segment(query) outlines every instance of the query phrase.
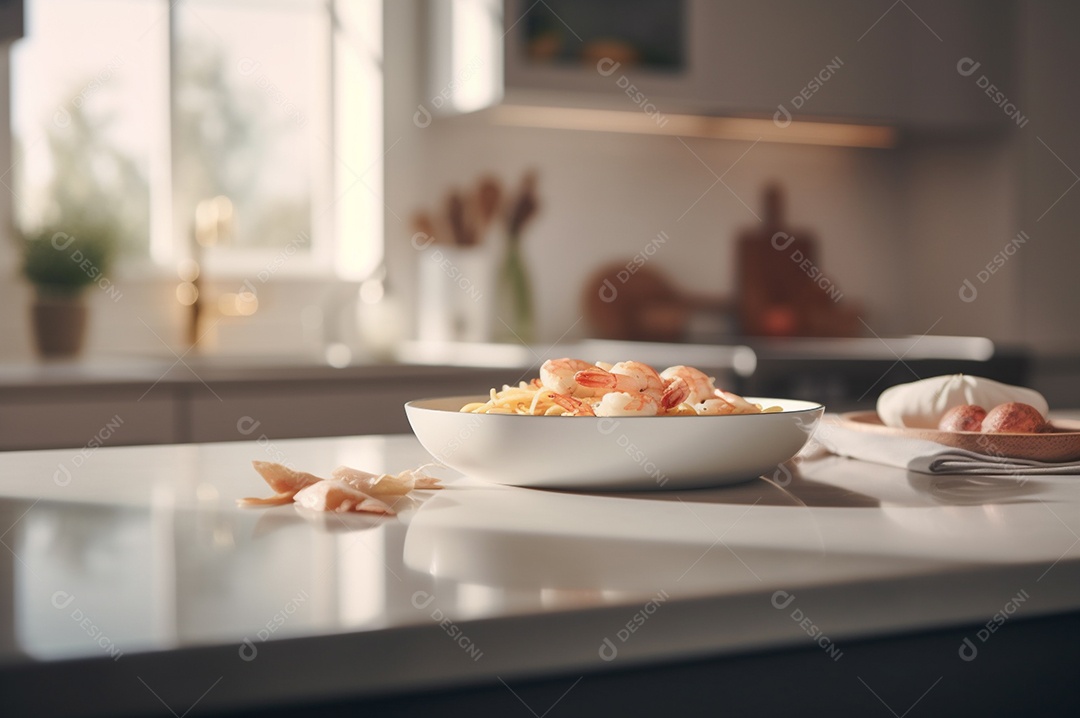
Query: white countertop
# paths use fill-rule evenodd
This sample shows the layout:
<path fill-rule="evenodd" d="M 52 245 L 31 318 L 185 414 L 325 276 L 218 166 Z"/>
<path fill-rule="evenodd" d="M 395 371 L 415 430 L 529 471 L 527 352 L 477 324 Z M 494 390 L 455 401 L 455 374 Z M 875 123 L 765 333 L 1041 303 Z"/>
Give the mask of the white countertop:
<path fill-rule="evenodd" d="M 821 645 L 823 661 L 837 660 L 847 640 L 935 627 L 985 623 L 1007 606 L 1024 618 L 1080 609 L 1080 477 L 1037 477 L 1024 482 L 924 475 L 832 457 L 804 462 L 786 487 L 765 479 L 716 490 L 609 495 L 550 492 L 480 484 L 443 469 L 447 489 L 402 502 L 398 518 L 304 514 L 293 506 L 241 511 L 234 499 L 270 493 L 249 464 L 254 459 L 282 461 L 323 476 L 340 463 L 377 471 L 396 471 L 422 464 L 428 457 L 411 436 L 0 453 L 0 627 L 0 691 L 11 714 L 122 715 L 161 709 L 162 701 L 179 715 L 196 702 L 205 710 L 268 705 L 280 701 L 363 695 L 621 667 L 790 646 Z M 94 700 L 75 701 L 40 690 L 44 679 L 96 692 Z"/>

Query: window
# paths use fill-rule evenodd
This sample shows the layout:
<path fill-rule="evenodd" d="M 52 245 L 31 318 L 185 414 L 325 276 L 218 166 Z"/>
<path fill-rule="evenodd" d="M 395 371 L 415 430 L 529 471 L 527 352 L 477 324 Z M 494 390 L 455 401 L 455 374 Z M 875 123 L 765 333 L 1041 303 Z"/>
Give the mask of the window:
<path fill-rule="evenodd" d="M 167 74 L 162 29 L 154 26 L 155 14 L 152 4 L 109 0 L 78 2 L 59 0 L 30 0 L 27 5 L 27 37 L 14 45 L 12 78 L 14 181 L 14 210 L 17 223 L 23 227 L 34 227 L 76 212 L 115 221 L 125 254 L 148 254 L 151 219 L 150 182 L 167 129 L 168 97 L 159 78 Z"/>
<path fill-rule="evenodd" d="M 12 79 L 16 222 L 29 229 L 56 219 L 85 215 L 114 224 L 127 265 L 146 263 L 171 273 L 192 251 L 198 213 L 210 207 L 232 211 L 203 259 L 208 270 L 251 275 L 273 266 L 274 273 L 331 272 L 350 279 L 365 276 L 381 259 L 382 216 L 381 187 L 381 2 L 377 0 L 27 0 L 27 36 L 13 48 Z"/>

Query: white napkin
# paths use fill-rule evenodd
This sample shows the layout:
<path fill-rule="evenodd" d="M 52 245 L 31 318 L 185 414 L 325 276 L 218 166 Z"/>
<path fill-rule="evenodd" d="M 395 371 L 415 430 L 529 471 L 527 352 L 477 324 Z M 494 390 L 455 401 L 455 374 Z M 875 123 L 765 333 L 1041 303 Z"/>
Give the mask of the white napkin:
<path fill-rule="evenodd" d="M 993 407 L 1004 403 L 1019 402 L 1031 405 L 1045 418 L 1049 410 L 1046 399 L 1038 392 L 1027 388 L 1008 385 L 986 378 L 960 374 L 933 377 L 888 388 L 878 398 L 876 407 L 878 415 L 886 426 L 897 428 L 910 427 L 936 429 L 940 420 L 951 408 L 966 404 L 978 405 L 988 411 Z"/>
<path fill-rule="evenodd" d="M 1023 476 L 1073 474 L 1080 475 L 1080 461 L 1057 463 L 989 456 L 920 439 L 885 436 L 849 429 L 839 423 L 838 417 L 826 416 L 813 438 L 832 454 L 903 468 L 925 474 L 952 474 L 998 476 Z"/>

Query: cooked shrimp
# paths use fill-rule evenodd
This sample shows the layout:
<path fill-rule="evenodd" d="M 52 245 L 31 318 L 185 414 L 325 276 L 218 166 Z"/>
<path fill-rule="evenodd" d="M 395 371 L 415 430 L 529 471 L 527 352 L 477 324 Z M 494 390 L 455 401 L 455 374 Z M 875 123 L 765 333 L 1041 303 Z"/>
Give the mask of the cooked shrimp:
<path fill-rule="evenodd" d="M 678 405 L 685 400 L 687 389 L 685 382 L 678 380 L 667 382 L 651 367 L 640 362 L 628 361 L 614 364 L 610 371 L 592 369 L 578 372 L 575 377 L 580 385 L 601 387 L 611 392 L 648 396 L 653 403 L 666 410 Z M 644 404 L 634 404 L 637 414 L 647 410 Z M 659 413 L 658 409 L 649 415 Z"/>
<path fill-rule="evenodd" d="M 736 413 L 761 413 L 762 409 L 759 405 L 751 403 L 739 395 L 719 389 L 715 392 L 717 397 L 722 399 L 736 408 Z"/>
<path fill-rule="evenodd" d="M 607 392 L 595 406 L 574 397 L 566 395 L 555 395 L 551 397 L 554 402 L 566 410 L 565 416 L 596 416 L 600 417 L 649 416 L 654 416 L 660 413 L 660 404 L 649 393 Z"/>
<path fill-rule="evenodd" d="M 714 396 L 696 405 L 695 408 L 699 414 L 710 415 L 747 414 L 770 413 L 781 411 L 780 407 L 775 406 L 764 410 L 761 405 L 752 403 L 740 396 L 723 390 L 717 389 Z"/>
<path fill-rule="evenodd" d="M 671 409 L 686 401 L 689 395 L 689 388 L 686 382 L 680 376 L 671 380 L 665 381 L 665 389 L 660 402 L 665 410 Z"/>
<path fill-rule="evenodd" d="M 594 410 L 595 415 L 605 417 L 640 416 L 655 416 L 661 412 L 661 405 L 651 394 L 643 393 L 610 392 L 604 395 Z"/>
<path fill-rule="evenodd" d="M 694 405 L 698 414 L 703 415 L 728 415 L 737 413 L 735 406 L 721 398 L 717 397 L 713 397 L 705 400 Z"/>
<path fill-rule="evenodd" d="M 703 372 L 693 367 L 681 365 L 677 365 L 665 369 L 660 375 L 662 379 L 669 381 L 680 379 L 686 383 L 689 394 L 682 400 L 692 404 L 697 404 L 714 397 L 716 391 L 715 378 L 710 377 Z"/>
<path fill-rule="evenodd" d="M 569 358 L 546 360 L 540 369 L 540 384 L 547 389 L 565 395 L 576 397 L 587 397 L 598 396 L 605 393 L 604 389 L 596 387 L 586 387 L 581 385 L 576 381 L 575 376 L 579 371 L 591 371 L 600 370 L 599 367 L 582 360 Z"/>
<path fill-rule="evenodd" d="M 648 393 L 659 399 L 664 390 L 664 382 L 652 367 L 640 362 L 628 361 L 614 364 L 609 371 L 594 367 L 576 372 L 575 379 L 581 386 L 602 388 L 611 391 L 631 393 Z"/>

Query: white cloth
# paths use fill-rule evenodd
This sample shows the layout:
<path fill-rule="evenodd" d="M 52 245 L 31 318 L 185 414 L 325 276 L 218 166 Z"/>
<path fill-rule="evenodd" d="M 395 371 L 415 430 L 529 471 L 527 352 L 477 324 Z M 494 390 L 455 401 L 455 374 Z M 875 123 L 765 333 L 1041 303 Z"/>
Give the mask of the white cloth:
<path fill-rule="evenodd" d="M 876 409 L 884 425 L 895 428 L 910 427 L 936 429 L 940 420 L 948 410 L 961 405 L 972 404 L 980 406 L 987 411 L 1000 404 L 1012 402 L 1019 402 L 1031 405 L 1045 418 L 1049 411 L 1046 399 L 1038 392 L 1027 388 L 1008 385 L 986 378 L 960 374 L 933 377 L 905 384 L 897 385 L 885 390 L 878 399 Z"/>
<path fill-rule="evenodd" d="M 1080 461 L 1057 463 L 989 456 L 920 439 L 879 435 L 847 428 L 840 424 L 837 416 L 826 416 L 813 437 L 824 448 L 833 454 L 906 469 L 921 473 L 996 476 L 1080 475 Z"/>

